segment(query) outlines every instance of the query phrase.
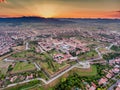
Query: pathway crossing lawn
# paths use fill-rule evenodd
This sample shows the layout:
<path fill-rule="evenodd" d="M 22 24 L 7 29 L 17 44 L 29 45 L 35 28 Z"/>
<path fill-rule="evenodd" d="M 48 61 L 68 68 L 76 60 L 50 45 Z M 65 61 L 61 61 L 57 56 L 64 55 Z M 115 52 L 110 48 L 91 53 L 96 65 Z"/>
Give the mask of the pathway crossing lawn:
<path fill-rule="evenodd" d="M 14 68 L 13 67 L 12 73 L 18 73 L 22 72 L 29 71 L 36 69 L 33 63 L 32 65 L 30 62 L 30 64 L 27 62 L 19 62 L 17 63 L 16 64 Z"/>
<path fill-rule="evenodd" d="M 92 65 L 90 69 L 79 69 L 77 68 L 73 69 L 74 71 L 75 72 L 81 76 L 93 76 L 97 75 L 97 69 L 95 65 Z"/>

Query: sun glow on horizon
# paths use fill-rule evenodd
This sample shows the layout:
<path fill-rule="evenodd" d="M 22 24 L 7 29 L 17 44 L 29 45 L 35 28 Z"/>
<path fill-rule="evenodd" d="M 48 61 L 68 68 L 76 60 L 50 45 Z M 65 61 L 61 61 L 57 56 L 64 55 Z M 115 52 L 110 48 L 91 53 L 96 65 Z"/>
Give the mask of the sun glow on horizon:
<path fill-rule="evenodd" d="M 50 5 L 45 5 L 41 6 L 41 8 L 39 10 L 39 15 L 43 17 L 48 18 L 54 17 L 57 13 L 54 6 Z"/>

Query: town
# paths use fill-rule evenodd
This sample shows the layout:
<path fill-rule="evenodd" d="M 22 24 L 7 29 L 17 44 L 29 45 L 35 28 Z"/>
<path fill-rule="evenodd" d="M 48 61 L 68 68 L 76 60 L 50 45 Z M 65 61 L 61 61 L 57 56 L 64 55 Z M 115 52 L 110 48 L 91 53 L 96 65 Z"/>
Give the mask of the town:
<path fill-rule="evenodd" d="M 25 23 L 20 25 L 11 25 L 10 23 L 1 25 L 0 29 L 0 89 L 7 90 L 17 90 L 16 88 L 20 88 L 19 90 L 33 90 L 34 88 L 37 90 L 45 90 L 42 88 L 53 88 L 50 90 L 120 90 L 120 31 L 113 31 L 114 26 L 116 30 L 116 26 L 113 25 L 112 31 L 110 27 L 105 30 L 104 28 L 100 28 L 101 23 L 92 23 L 92 25 L 85 25 L 80 23 L 59 24 L 37 23 L 33 23 L 28 26 Z M 107 23 L 104 27 L 108 27 Z M 39 25 L 41 27 L 35 27 Z M 97 28 L 97 30 L 93 29 Z"/>

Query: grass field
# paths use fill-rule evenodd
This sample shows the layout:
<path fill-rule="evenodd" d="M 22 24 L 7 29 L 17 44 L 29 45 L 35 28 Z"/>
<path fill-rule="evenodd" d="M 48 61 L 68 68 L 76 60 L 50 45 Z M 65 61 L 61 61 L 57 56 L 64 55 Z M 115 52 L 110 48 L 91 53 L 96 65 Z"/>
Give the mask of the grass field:
<path fill-rule="evenodd" d="M 25 50 L 25 46 L 15 46 L 17 47 L 12 47 L 13 50 L 19 50 L 22 51 L 20 50 Z"/>
<path fill-rule="evenodd" d="M 18 73 L 27 71 L 32 70 L 36 69 L 35 68 L 34 64 L 30 64 L 26 62 L 19 62 L 17 63 L 16 64 L 14 68 L 13 67 L 12 73 Z"/>
<path fill-rule="evenodd" d="M 18 52 L 14 54 L 10 55 L 13 57 L 16 58 L 24 58 L 28 56 L 32 56 L 34 53 L 30 51 L 21 51 L 23 52 Z"/>
<path fill-rule="evenodd" d="M 42 82 L 38 80 L 34 80 L 27 83 L 21 84 L 19 84 L 15 86 L 4 89 L 5 90 L 30 90 L 30 88 L 34 87 L 38 87 L 41 83 Z M 35 90 L 35 89 L 34 88 L 34 90 Z"/>
<path fill-rule="evenodd" d="M 99 48 L 98 50 L 103 54 L 111 52 L 112 51 L 105 48 Z"/>
<path fill-rule="evenodd" d="M 80 61 L 81 60 L 88 60 L 94 58 L 98 58 L 99 57 L 97 52 L 94 50 L 87 52 L 81 55 L 78 55 Z"/>
<path fill-rule="evenodd" d="M 74 67 L 73 72 L 75 72 L 81 76 L 93 76 L 97 75 L 97 70 L 96 66 L 92 65 L 90 69 L 81 69 L 75 68 Z"/>
<path fill-rule="evenodd" d="M 55 74 L 53 73 L 61 69 L 67 65 L 68 64 L 64 63 L 60 64 L 54 61 L 52 57 L 52 56 L 47 53 L 45 53 L 41 56 L 45 58 L 42 58 L 45 60 L 40 61 L 40 60 L 36 63 L 41 64 L 39 65 L 43 67 L 43 69 L 44 69 L 48 72 L 50 73 L 48 74 Z"/>
<path fill-rule="evenodd" d="M 5 75 L 8 69 L 9 65 L 13 64 L 10 62 L 8 62 L 0 61 L 0 74 L 4 74 Z"/>

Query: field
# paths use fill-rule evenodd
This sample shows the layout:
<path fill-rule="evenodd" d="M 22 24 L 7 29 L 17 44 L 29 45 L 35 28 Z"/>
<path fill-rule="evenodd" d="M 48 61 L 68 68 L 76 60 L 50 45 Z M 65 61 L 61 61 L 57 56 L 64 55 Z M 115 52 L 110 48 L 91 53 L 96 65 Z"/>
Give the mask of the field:
<path fill-rule="evenodd" d="M 111 52 L 111 50 L 109 50 L 106 48 L 100 48 L 97 50 L 101 51 L 99 52 L 103 54 Z"/>
<path fill-rule="evenodd" d="M 73 72 L 76 72 L 78 75 L 83 76 L 93 76 L 97 75 L 97 70 L 96 66 L 92 65 L 90 69 L 81 69 L 75 68 L 74 67 Z"/>
<path fill-rule="evenodd" d="M 28 83 L 20 84 L 19 84 L 15 86 L 4 89 L 5 90 L 29 90 L 30 88 L 39 86 L 41 83 L 41 81 L 35 80 L 29 82 Z"/>
<path fill-rule="evenodd" d="M 116 46 L 114 44 L 111 48 L 111 50 L 118 52 L 120 52 L 120 46 Z"/>
<path fill-rule="evenodd" d="M 61 68 L 65 68 L 63 67 L 67 65 L 66 63 L 59 64 L 53 60 L 52 55 L 59 52 L 56 51 L 54 50 L 49 51 L 51 52 L 42 53 L 42 54 L 34 52 L 33 50 L 28 50 L 26 51 L 18 52 L 14 54 L 11 55 L 12 58 L 19 59 L 23 59 L 37 62 L 39 65 L 43 67 L 43 69 L 44 69 L 51 74 L 52 74 L 57 71 L 61 69 Z"/>
<path fill-rule="evenodd" d="M 0 74 L 4 74 L 5 75 L 8 69 L 9 65 L 13 64 L 10 62 L 8 62 L 0 61 Z"/>
<path fill-rule="evenodd" d="M 94 50 L 91 51 L 78 55 L 79 60 L 87 60 L 95 58 L 98 58 L 98 53 Z"/>
<path fill-rule="evenodd" d="M 80 75 L 81 76 L 93 76 L 97 75 L 97 69 L 95 65 L 92 65 L 90 69 L 81 69 L 75 68 L 67 73 L 64 74 L 64 75 L 57 79 L 53 82 L 50 84 L 43 87 L 37 86 L 39 87 L 29 89 L 32 90 L 44 90 L 45 89 L 50 90 L 54 90 L 54 86 L 58 84 L 59 82 L 60 84 L 60 80 L 64 78 L 67 78 L 68 76 L 74 74 L 72 73 L 76 73 Z"/>
<path fill-rule="evenodd" d="M 25 46 L 18 46 L 11 48 L 14 50 L 19 50 L 20 51 L 25 50 Z"/>
<path fill-rule="evenodd" d="M 11 55 L 12 57 L 17 58 L 25 58 L 34 54 L 32 51 L 21 51 L 23 52 L 18 52 L 16 53 Z"/>
<path fill-rule="evenodd" d="M 63 68 L 68 64 L 64 63 L 60 64 L 54 61 L 52 57 L 52 56 L 47 53 L 45 53 L 42 55 L 43 59 L 38 61 L 37 60 L 38 64 L 41 64 L 39 65 L 43 67 L 42 68 L 48 72 L 50 74 L 55 74 L 53 73 L 61 69 L 62 68 Z"/>
<path fill-rule="evenodd" d="M 11 55 L 11 57 L 16 58 L 20 58 L 18 59 L 23 58 L 27 59 L 31 57 L 36 56 L 35 49 L 34 51 L 35 45 L 32 43 L 29 44 L 30 49 L 28 50 L 24 50 L 25 47 L 24 46 L 20 46 L 14 47 L 14 50 L 18 50 L 22 52 L 18 52 L 16 53 Z M 25 51 L 22 51 L 23 50 Z"/>
<path fill-rule="evenodd" d="M 16 64 L 14 68 L 13 67 L 12 73 L 18 73 L 28 71 L 34 70 L 35 68 L 34 64 L 30 64 L 26 62 L 20 62 L 16 63 Z"/>

